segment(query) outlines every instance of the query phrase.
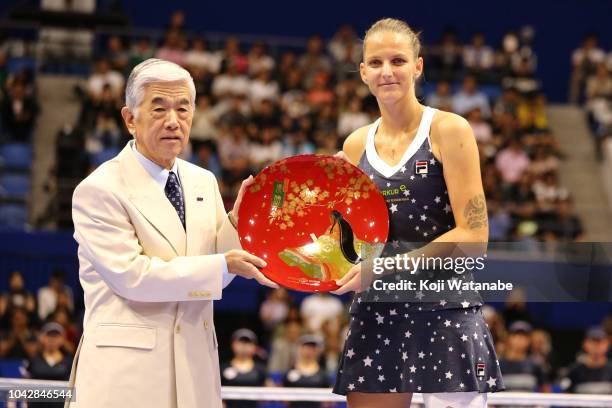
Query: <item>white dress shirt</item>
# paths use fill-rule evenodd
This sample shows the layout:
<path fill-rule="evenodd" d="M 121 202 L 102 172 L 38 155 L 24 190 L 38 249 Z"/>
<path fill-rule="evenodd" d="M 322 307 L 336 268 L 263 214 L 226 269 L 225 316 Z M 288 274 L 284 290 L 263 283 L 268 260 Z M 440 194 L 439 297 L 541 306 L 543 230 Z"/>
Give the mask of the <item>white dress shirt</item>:
<path fill-rule="evenodd" d="M 170 170 L 176 174 L 178 182 L 181 187 L 181 194 L 184 198 L 180 181 L 180 175 L 178 171 L 177 161 L 175 160 L 171 169 L 171 170 L 166 169 L 147 158 L 141 153 L 137 149 L 135 140 L 130 142 L 133 150 L 138 161 L 156 182 L 164 193 L 165 195 L 165 187 L 169 176 Z M 232 281 L 235 276 L 234 274 L 230 274 L 227 267 L 227 263 L 224 260 L 223 265 L 223 289 Z"/>

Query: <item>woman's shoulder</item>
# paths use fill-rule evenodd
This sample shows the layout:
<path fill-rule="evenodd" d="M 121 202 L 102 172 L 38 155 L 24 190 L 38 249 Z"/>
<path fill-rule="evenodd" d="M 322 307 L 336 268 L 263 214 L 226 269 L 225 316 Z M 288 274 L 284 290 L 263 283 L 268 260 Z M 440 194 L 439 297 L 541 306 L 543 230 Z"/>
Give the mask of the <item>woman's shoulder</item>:
<path fill-rule="evenodd" d="M 453 135 L 471 128 L 468 121 L 463 117 L 457 114 L 456 113 L 438 110 L 434 115 L 431 126 L 431 134 L 437 136 L 445 137 L 447 135 Z"/>
<path fill-rule="evenodd" d="M 343 144 L 343 150 L 349 159 L 352 164 L 357 165 L 364 151 L 365 150 L 368 132 L 371 125 L 369 124 L 359 128 L 351 133 L 345 140 Z"/>

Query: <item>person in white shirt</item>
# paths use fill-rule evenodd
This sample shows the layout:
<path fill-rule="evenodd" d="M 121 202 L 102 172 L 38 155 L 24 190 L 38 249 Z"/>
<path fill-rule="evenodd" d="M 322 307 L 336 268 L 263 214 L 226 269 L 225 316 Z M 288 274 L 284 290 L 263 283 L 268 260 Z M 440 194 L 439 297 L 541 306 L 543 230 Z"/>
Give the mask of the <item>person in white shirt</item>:
<path fill-rule="evenodd" d="M 37 294 L 38 312 L 39 318 L 43 321 L 52 313 L 57 309 L 59 296 L 64 296 L 65 300 L 68 304 L 65 305 L 71 313 L 74 309 L 74 303 L 72 290 L 69 286 L 64 284 L 64 271 L 60 269 L 56 269 L 50 277 L 48 286 L 43 287 L 39 289 Z"/>

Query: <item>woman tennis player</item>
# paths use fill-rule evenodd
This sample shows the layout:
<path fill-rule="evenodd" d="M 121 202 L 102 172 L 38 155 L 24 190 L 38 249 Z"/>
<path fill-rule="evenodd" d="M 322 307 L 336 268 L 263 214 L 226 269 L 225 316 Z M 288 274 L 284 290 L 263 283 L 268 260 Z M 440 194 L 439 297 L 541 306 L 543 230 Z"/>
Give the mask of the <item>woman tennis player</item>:
<path fill-rule="evenodd" d="M 378 21 L 365 33 L 360 75 L 378 102 L 381 117 L 372 124 L 357 130 L 346 139 L 341 155 L 367 173 L 384 194 L 388 205 L 390 224 L 387 249 L 400 248 L 403 243 L 486 243 L 488 238 L 487 213 L 481 178 L 477 145 L 468 121 L 455 114 L 436 110 L 420 104 L 415 95 L 415 84 L 423 71 L 423 59 L 419 56 L 420 44 L 418 37 L 404 21 L 386 18 Z M 336 394 L 347 395 L 349 408 L 374 407 L 409 407 L 413 392 L 422 392 L 427 407 L 486 407 L 486 393 L 503 390 L 500 370 L 490 333 L 480 312 L 482 301 L 478 293 L 473 291 L 450 293 L 434 302 L 381 302 L 371 301 L 362 290 L 362 264 L 358 264 L 337 282 L 341 288 L 334 293 L 357 292 L 350 309 L 351 319 L 334 389 Z"/>

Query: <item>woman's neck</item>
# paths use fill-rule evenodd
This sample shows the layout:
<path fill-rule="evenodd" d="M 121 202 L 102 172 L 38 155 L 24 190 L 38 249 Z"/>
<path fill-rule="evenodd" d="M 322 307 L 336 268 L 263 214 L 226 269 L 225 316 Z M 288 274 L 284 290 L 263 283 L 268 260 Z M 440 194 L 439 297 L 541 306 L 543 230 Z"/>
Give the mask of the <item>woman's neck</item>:
<path fill-rule="evenodd" d="M 400 101 L 392 105 L 386 105 L 379 102 L 379 107 L 382 118 L 380 128 L 384 129 L 384 133 L 388 135 L 399 135 L 414 131 L 418 128 L 424 108 L 415 97 L 411 97 Z"/>

